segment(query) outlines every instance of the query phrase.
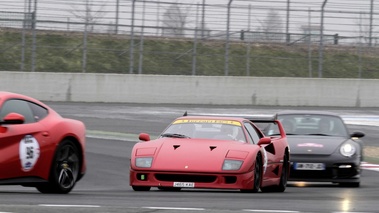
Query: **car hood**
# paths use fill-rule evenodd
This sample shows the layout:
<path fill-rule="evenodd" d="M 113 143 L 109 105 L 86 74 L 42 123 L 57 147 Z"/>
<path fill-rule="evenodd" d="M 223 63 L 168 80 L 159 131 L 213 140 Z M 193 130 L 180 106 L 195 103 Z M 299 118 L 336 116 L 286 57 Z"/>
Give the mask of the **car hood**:
<path fill-rule="evenodd" d="M 339 146 L 348 140 L 350 140 L 343 137 L 338 137 L 318 136 L 287 136 L 287 138 L 290 148 L 291 154 L 298 154 L 321 155 L 331 155 L 337 149 L 341 147 Z"/>
<path fill-rule="evenodd" d="M 220 172 L 222 168 L 223 162 L 229 150 L 241 150 L 241 155 L 247 156 L 247 151 L 243 150 L 244 144 L 239 142 L 215 140 L 187 139 L 163 138 L 159 140 L 159 147 L 155 155 L 151 170 L 190 172 Z"/>

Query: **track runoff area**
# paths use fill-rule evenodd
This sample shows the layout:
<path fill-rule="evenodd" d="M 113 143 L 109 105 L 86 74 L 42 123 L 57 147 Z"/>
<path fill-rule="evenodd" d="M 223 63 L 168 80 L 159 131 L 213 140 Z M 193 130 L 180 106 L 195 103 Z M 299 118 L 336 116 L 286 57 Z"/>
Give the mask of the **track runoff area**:
<path fill-rule="evenodd" d="M 347 116 L 342 115 L 341 117 L 343 118 L 346 124 L 357 125 L 364 125 L 375 126 L 379 126 L 379 116 L 366 115 L 368 116 L 360 115 L 355 116 L 353 115 L 345 115 Z M 361 167 L 364 169 L 371 170 L 379 172 L 379 164 L 373 164 L 366 162 L 362 162 Z"/>

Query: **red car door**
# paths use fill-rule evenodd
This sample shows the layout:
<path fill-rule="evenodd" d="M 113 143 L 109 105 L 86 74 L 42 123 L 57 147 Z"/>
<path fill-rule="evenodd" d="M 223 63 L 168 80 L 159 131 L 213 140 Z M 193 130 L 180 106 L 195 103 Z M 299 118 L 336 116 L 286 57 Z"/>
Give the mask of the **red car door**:
<path fill-rule="evenodd" d="M 39 162 L 43 161 L 43 157 L 41 160 L 41 152 L 48 143 L 49 137 L 47 128 L 39 123 L 36 115 L 32 109 L 33 104 L 31 102 L 19 99 L 9 99 L 2 104 L 0 110 L 0 120 L 10 119 L 6 116 L 11 113 L 16 115 L 18 121 L 22 121 L 25 123 L 19 124 L 2 124 L 0 127 L 0 179 L 4 179 L 27 176 L 38 176 L 38 168 L 36 168 Z"/>
<path fill-rule="evenodd" d="M 45 131 L 43 127 L 38 123 L 31 123 L 27 124 L 8 125 L 1 127 L 0 140 L 0 172 L 0 179 L 4 179 L 22 176 L 34 176 L 35 174 L 34 168 L 35 168 L 40 159 L 41 149 L 46 142 L 47 138 L 43 135 Z"/>

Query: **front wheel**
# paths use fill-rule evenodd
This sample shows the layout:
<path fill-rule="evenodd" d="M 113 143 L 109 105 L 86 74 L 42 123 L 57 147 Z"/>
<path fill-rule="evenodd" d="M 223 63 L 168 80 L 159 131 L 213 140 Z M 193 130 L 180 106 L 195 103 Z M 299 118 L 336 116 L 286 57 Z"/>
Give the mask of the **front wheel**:
<path fill-rule="evenodd" d="M 255 161 L 254 170 L 254 175 L 253 188 L 251 189 L 245 190 L 247 189 L 241 189 L 241 192 L 253 193 L 257 193 L 260 189 L 261 184 L 262 180 L 262 170 L 263 166 L 262 163 L 262 159 L 260 153 L 258 153 Z"/>
<path fill-rule="evenodd" d="M 52 164 L 48 183 L 39 185 L 35 188 L 42 193 L 49 193 L 66 194 L 70 192 L 74 187 L 79 173 L 80 163 L 79 156 L 79 152 L 77 148 L 72 141 L 68 140 L 64 140 L 64 141 L 60 143 L 58 147 L 54 156 Z"/>
<path fill-rule="evenodd" d="M 282 171 L 281 173 L 279 185 L 265 187 L 261 189 L 263 193 L 264 192 L 284 192 L 286 188 L 288 179 L 288 170 L 289 166 L 288 157 L 287 155 L 284 155 L 283 160 Z"/>

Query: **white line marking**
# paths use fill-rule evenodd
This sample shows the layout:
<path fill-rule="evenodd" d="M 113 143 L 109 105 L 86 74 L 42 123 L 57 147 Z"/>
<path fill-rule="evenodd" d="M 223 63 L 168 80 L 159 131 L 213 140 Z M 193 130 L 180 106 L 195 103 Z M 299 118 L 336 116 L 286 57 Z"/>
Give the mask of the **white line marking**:
<path fill-rule="evenodd" d="M 141 207 L 144 208 L 148 209 L 163 210 L 190 210 L 201 211 L 206 209 L 203 208 L 186 208 L 170 207 Z"/>
<path fill-rule="evenodd" d="M 347 211 L 343 211 L 341 212 L 331 212 L 334 213 L 375 213 L 373 212 L 353 212 Z"/>
<path fill-rule="evenodd" d="M 96 205 L 71 205 L 55 204 L 40 204 L 37 206 L 52 207 L 72 207 L 87 208 L 97 208 L 101 206 Z"/>
<path fill-rule="evenodd" d="M 243 211 L 256 212 L 266 212 L 275 213 L 273 212 L 278 213 L 299 213 L 299 211 L 295 211 L 283 210 L 263 210 L 247 209 L 243 209 Z"/>

